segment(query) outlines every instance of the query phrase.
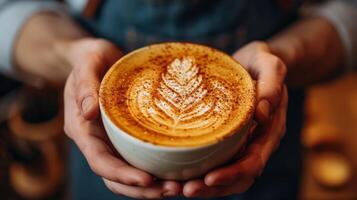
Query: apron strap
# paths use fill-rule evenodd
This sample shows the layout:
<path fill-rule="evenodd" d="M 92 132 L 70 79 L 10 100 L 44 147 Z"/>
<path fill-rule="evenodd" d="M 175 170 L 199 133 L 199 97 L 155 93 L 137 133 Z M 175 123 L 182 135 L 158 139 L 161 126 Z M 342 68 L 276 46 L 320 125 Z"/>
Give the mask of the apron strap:
<path fill-rule="evenodd" d="M 99 6 L 102 2 L 102 0 L 87 0 L 87 2 L 82 13 L 82 15 L 88 18 L 93 18 L 95 16 L 96 12 L 99 7 Z"/>

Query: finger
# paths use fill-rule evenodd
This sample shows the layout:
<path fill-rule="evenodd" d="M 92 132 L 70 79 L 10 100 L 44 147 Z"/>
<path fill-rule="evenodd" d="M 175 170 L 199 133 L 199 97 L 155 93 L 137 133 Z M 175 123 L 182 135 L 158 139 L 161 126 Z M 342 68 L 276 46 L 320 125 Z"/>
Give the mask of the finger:
<path fill-rule="evenodd" d="M 213 187 L 210 187 L 205 184 L 203 180 L 199 179 L 195 180 L 192 180 L 187 182 L 183 187 L 183 192 L 184 196 L 191 198 L 194 197 L 210 197 L 216 195 L 216 194 L 218 191 L 218 189 Z"/>
<path fill-rule="evenodd" d="M 274 115 L 272 122 L 269 126 L 260 131 L 265 131 L 259 135 L 259 137 L 255 138 L 252 143 L 248 147 L 245 156 L 240 160 L 231 165 L 219 168 L 209 173 L 205 176 L 205 184 L 211 186 L 224 185 L 228 185 L 240 179 L 249 177 L 254 178 L 260 175 L 267 161 L 271 154 L 277 147 L 285 131 L 286 113 L 288 100 L 286 87 L 284 87 L 283 92 L 282 100 L 279 106 L 277 111 Z"/>
<path fill-rule="evenodd" d="M 133 198 L 142 199 L 159 199 L 163 197 L 171 197 L 175 196 L 180 195 L 181 191 L 181 188 L 179 183 L 172 181 L 158 182 L 153 185 L 154 186 L 146 187 L 138 187 L 130 186 L 118 183 L 108 180 L 104 179 L 104 182 L 107 187 L 113 192 L 117 194 L 122 195 L 128 196 Z"/>
<path fill-rule="evenodd" d="M 101 65 L 94 63 L 83 63 L 88 65 L 74 69 L 74 74 L 76 82 L 76 89 L 77 93 L 75 98 L 76 98 L 77 105 L 81 111 L 81 115 L 86 119 L 91 120 L 97 117 L 99 113 L 99 105 L 98 94 L 100 82 L 100 79 L 98 74 L 99 72 L 97 65 Z"/>
<path fill-rule="evenodd" d="M 108 143 L 108 139 L 102 128 L 98 123 L 86 120 L 82 117 L 74 100 L 73 87 L 68 85 L 73 82 L 70 76 L 65 89 L 65 130 L 67 134 L 77 145 L 85 157 L 92 170 L 97 174 L 110 180 L 123 183 L 130 185 L 136 185 L 145 186 L 150 185 L 153 181 L 152 176 L 145 172 L 130 166 L 125 162 L 115 157 Z"/>
<path fill-rule="evenodd" d="M 278 108 L 276 112 L 275 112 L 271 121 L 268 125 L 262 127 L 262 126 L 258 127 L 257 132 L 258 137 L 254 138 L 252 142 L 248 147 L 246 152 L 247 154 L 251 153 L 256 154 L 260 156 L 262 160 L 264 165 L 268 160 L 271 154 L 279 145 L 281 138 L 285 135 L 286 119 L 287 108 L 288 102 L 288 98 L 287 89 L 285 85 L 283 87 L 282 99 Z"/>
<path fill-rule="evenodd" d="M 115 46 L 108 42 L 104 40 L 93 40 L 88 42 L 81 48 L 86 48 L 85 50 L 81 49 L 75 51 L 85 51 L 77 56 L 78 52 L 72 53 L 69 57 L 70 64 L 73 65 L 73 69 L 76 87 L 76 98 L 77 104 L 83 116 L 87 119 L 93 119 L 97 116 L 99 111 L 98 104 L 98 90 L 100 83 L 100 81 L 106 70 L 110 66 L 123 54 Z"/>
<path fill-rule="evenodd" d="M 210 198 L 226 196 L 234 194 L 238 194 L 244 192 L 254 183 L 254 179 L 250 178 L 243 178 L 229 185 L 223 186 L 207 186 L 204 182 L 203 180 L 195 180 L 187 182 L 184 186 L 183 191 L 184 195 L 191 198 L 193 197 Z"/>
<path fill-rule="evenodd" d="M 225 186 L 230 185 L 237 181 L 237 180 L 249 178 L 253 178 L 260 176 L 264 167 L 263 161 L 261 157 L 258 153 L 252 151 L 245 155 L 243 158 L 231 165 L 226 166 L 213 171 L 207 174 L 204 179 L 205 184 L 209 186 Z"/>
<path fill-rule="evenodd" d="M 74 139 L 79 148 L 84 155 L 87 160 L 90 167 L 97 175 L 101 176 L 113 181 L 123 183 L 128 185 L 147 186 L 151 185 L 154 179 L 147 173 L 143 171 L 130 166 L 130 165 L 114 156 L 111 150 L 106 143 L 102 140 L 93 136 L 89 136 L 87 137 L 82 137 L 80 143 L 78 140 Z"/>
<path fill-rule="evenodd" d="M 271 54 L 267 45 L 259 42 L 255 42 L 254 44 L 248 45 L 234 54 L 234 58 L 241 62 L 244 67 L 249 71 L 253 78 L 257 80 L 257 98 L 258 102 L 257 107 L 256 118 L 260 123 L 269 121 L 270 116 L 280 102 L 280 98 L 282 87 L 281 87 L 285 79 L 286 73 L 286 67 L 284 63 L 278 57 Z"/>
<path fill-rule="evenodd" d="M 288 94 L 286 86 L 284 85 L 283 87 L 282 98 L 277 110 L 272 120 L 271 124 L 264 129 L 264 133 L 261 134 L 261 136 L 255 139 L 252 144 L 251 147 L 253 150 L 255 145 L 257 146 L 263 160 L 265 164 L 266 163 L 273 151 L 277 149 L 279 145 L 281 138 L 284 136 L 286 128 L 286 118 L 288 103 Z"/>
<path fill-rule="evenodd" d="M 249 178 L 247 179 L 243 179 L 239 180 L 233 184 L 229 186 L 224 187 L 222 191 L 219 193 L 223 196 L 226 196 L 236 194 L 240 194 L 245 192 L 253 185 L 254 181 L 254 179 Z"/>
<path fill-rule="evenodd" d="M 267 122 L 272 113 L 280 103 L 282 87 L 283 83 L 285 79 L 286 72 L 286 68 L 283 62 L 277 57 L 273 55 L 266 53 L 262 53 L 257 59 L 248 66 L 252 71 L 256 71 L 257 77 L 257 98 L 258 102 L 257 107 L 257 120 L 261 122 Z"/>

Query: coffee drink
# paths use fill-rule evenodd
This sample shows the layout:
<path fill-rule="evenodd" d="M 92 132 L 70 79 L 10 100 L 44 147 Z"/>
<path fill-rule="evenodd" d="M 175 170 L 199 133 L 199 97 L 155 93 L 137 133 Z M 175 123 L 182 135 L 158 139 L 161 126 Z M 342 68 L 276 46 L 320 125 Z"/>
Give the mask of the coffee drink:
<path fill-rule="evenodd" d="M 243 67 L 231 57 L 217 50 L 205 46 L 185 43 L 164 43 L 145 47 L 130 53 L 123 57 L 111 67 L 104 77 L 100 87 L 100 108 L 103 124 L 111 143 L 124 159 L 133 166 L 148 172 L 157 177 L 170 180 L 186 180 L 201 176 L 213 168 L 225 163 L 240 151 L 246 143 L 251 126 L 255 103 L 255 96 L 254 83 Z"/>
<path fill-rule="evenodd" d="M 205 46 L 186 43 L 163 43 L 142 48 L 125 56 L 112 66 L 105 76 L 101 84 L 100 95 L 101 106 L 106 114 L 115 125 L 126 133 L 142 141 L 161 146 L 188 147 L 201 146 L 214 143 L 232 135 L 242 128 L 251 118 L 254 110 L 255 96 L 254 83 L 245 69 L 231 57 L 217 50 Z"/>

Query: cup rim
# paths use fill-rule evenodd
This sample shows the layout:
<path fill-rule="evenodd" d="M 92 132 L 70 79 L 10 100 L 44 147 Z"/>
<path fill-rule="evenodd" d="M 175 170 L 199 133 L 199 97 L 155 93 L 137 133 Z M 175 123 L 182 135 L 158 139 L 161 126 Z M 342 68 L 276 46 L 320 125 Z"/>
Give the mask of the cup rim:
<path fill-rule="evenodd" d="M 105 109 L 102 103 L 102 93 L 104 89 L 103 83 L 106 81 L 107 77 L 106 75 L 113 69 L 113 67 L 126 58 L 136 53 L 153 47 L 153 46 L 167 44 L 173 44 L 177 43 L 182 44 L 186 44 L 202 46 L 207 48 L 212 49 L 221 53 L 226 54 L 226 53 L 217 49 L 205 45 L 189 42 L 165 42 L 161 43 L 156 43 L 149 45 L 141 47 L 128 53 L 120 58 L 114 63 L 113 63 L 109 69 L 106 73 L 101 81 L 99 91 L 99 106 L 102 119 L 103 123 L 105 123 L 105 121 L 118 132 L 125 137 L 130 140 L 134 142 L 147 148 L 152 149 L 168 151 L 186 151 L 197 150 L 211 147 L 221 143 L 237 134 L 242 130 L 243 130 L 250 124 L 253 119 L 255 109 L 256 99 L 255 94 L 252 99 L 254 107 L 248 114 L 245 121 L 241 125 L 236 132 L 221 138 L 220 140 L 216 140 L 212 142 L 196 146 L 171 146 L 157 145 L 150 142 L 146 142 L 127 133 L 114 123 L 107 114 Z M 249 75 L 254 86 L 254 81 L 251 77 L 247 70 L 243 67 L 244 71 Z M 242 66 L 238 61 L 234 59 L 230 56 L 232 60 Z M 253 86 L 254 92 L 256 87 Z M 107 119 L 104 121 L 104 117 Z"/>

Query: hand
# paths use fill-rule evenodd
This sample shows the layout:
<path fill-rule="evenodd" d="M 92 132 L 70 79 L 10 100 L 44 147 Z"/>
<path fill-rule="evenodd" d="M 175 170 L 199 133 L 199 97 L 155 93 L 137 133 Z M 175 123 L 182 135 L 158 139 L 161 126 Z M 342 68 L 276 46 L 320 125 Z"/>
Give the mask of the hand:
<path fill-rule="evenodd" d="M 141 199 L 145 198 L 160 198 L 164 196 L 174 196 L 180 193 L 181 189 L 178 183 L 171 181 L 154 181 L 154 177 L 143 171 L 135 168 L 127 164 L 113 149 L 101 124 L 99 121 L 98 90 L 100 83 L 102 77 L 107 70 L 122 54 L 114 45 L 107 41 L 99 39 L 82 39 L 77 41 L 67 43 L 61 48 L 65 59 L 72 67 L 72 71 L 67 79 L 64 93 L 65 115 L 65 124 L 64 128 L 66 133 L 76 144 L 84 155 L 91 169 L 98 175 L 102 177 L 107 187 L 113 192 L 119 194 Z"/>
<path fill-rule="evenodd" d="M 243 65 L 257 82 L 257 107 L 255 115 L 255 119 L 258 123 L 258 127 L 254 132 L 254 139 L 248 146 L 241 159 L 232 164 L 214 170 L 205 175 L 203 179 L 191 180 L 184 184 L 183 190 L 183 194 L 188 197 L 213 197 L 224 196 L 241 193 L 247 190 L 253 184 L 256 177 L 260 176 L 271 154 L 279 145 L 281 139 L 285 132 L 285 127 L 288 97 L 286 87 L 284 83 L 286 72 L 286 67 L 282 61 L 271 53 L 267 44 L 262 42 L 252 42 L 239 50 L 232 56 L 236 59 Z"/>

